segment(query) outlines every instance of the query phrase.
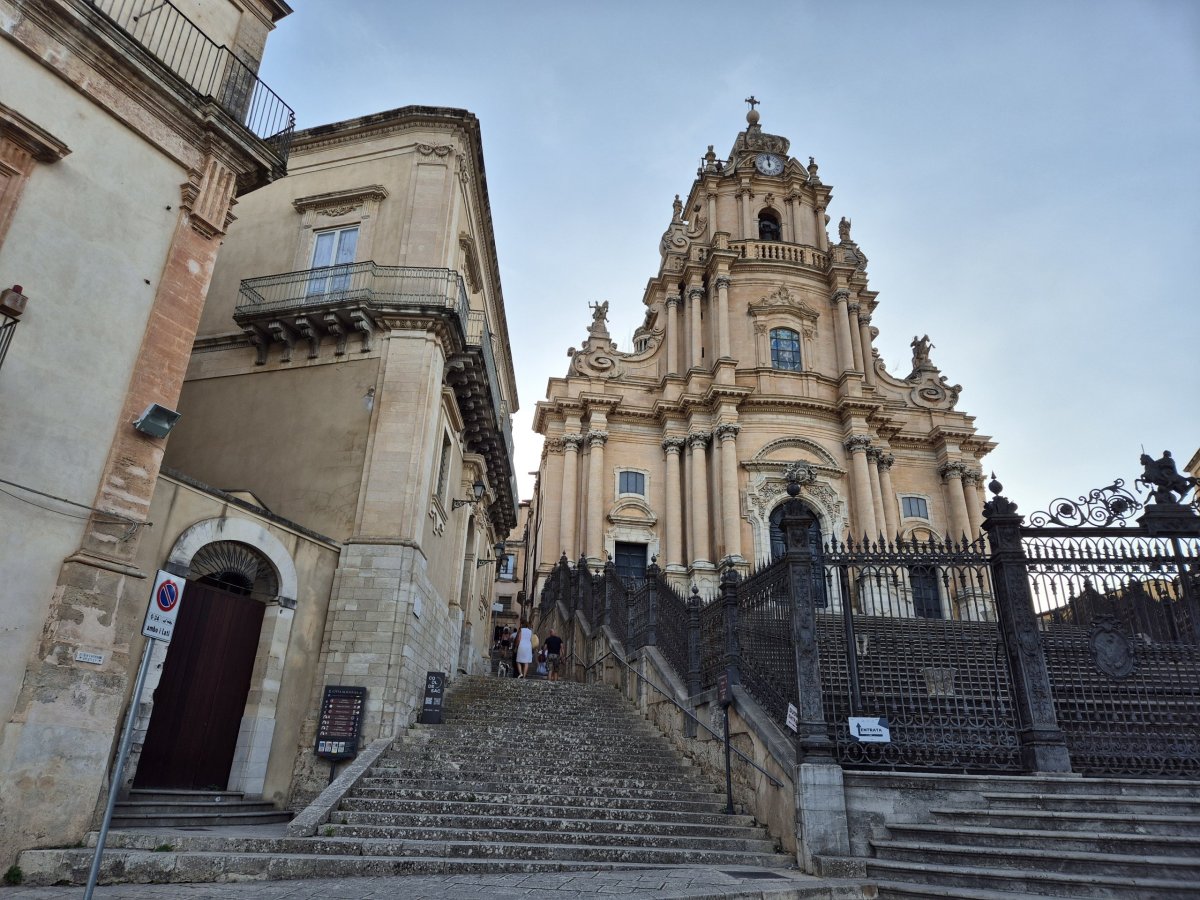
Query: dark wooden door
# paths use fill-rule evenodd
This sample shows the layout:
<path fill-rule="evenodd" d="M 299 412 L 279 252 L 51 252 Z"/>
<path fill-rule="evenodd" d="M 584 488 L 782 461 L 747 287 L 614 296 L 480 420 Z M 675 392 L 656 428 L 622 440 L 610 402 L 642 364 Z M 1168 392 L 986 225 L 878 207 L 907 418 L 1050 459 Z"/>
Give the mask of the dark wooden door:
<path fill-rule="evenodd" d="M 192 789 L 226 789 L 251 678 L 265 606 L 254 598 L 233 594 L 190 581 L 184 591 L 177 623 L 154 699 L 153 712 L 135 778 L 135 786 Z"/>

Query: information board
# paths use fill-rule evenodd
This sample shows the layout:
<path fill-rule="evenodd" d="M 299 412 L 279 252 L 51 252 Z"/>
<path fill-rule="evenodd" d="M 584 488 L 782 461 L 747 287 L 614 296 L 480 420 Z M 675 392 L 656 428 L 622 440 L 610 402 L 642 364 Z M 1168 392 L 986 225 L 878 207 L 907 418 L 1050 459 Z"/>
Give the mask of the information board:
<path fill-rule="evenodd" d="M 360 735 L 367 691 L 366 687 L 326 685 L 324 693 L 316 740 L 316 755 L 332 760 L 353 758 L 359 751 Z"/>
<path fill-rule="evenodd" d="M 422 724 L 442 724 L 442 710 L 446 678 L 443 672 L 427 672 L 423 702 L 419 720 Z"/>

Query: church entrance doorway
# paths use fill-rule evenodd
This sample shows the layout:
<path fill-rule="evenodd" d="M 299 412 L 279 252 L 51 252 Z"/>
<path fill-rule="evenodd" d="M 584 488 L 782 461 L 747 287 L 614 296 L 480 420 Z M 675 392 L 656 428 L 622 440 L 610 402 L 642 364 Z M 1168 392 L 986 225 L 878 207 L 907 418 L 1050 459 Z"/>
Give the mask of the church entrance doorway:
<path fill-rule="evenodd" d="M 808 538 L 813 560 L 813 586 L 816 606 L 821 609 L 827 606 L 826 586 L 824 576 L 824 556 L 820 524 L 815 512 L 802 501 L 794 501 L 801 503 L 813 520 L 809 530 Z M 769 531 L 772 560 L 777 560 L 786 554 L 786 544 L 780 523 L 784 515 L 786 502 L 776 507 L 771 513 L 769 519 Z"/>
<path fill-rule="evenodd" d="M 252 582 L 228 572 L 188 583 L 154 700 L 153 710 L 134 782 L 135 787 L 203 790 L 226 789 L 249 689 L 265 608 L 264 603 L 250 595 Z"/>

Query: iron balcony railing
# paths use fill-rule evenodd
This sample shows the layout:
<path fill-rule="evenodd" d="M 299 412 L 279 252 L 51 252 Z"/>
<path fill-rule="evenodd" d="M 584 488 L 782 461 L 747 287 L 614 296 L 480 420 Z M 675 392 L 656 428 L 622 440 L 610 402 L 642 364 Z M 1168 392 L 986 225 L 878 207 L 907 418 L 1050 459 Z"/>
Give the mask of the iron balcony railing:
<path fill-rule="evenodd" d="M 86 0 L 89 4 L 140 45 L 203 98 L 212 100 L 276 152 L 286 164 L 295 125 L 294 111 L 257 77 L 256 73 L 224 45 L 218 45 L 168 0 Z"/>
<path fill-rule="evenodd" d="M 237 316 L 283 311 L 301 313 L 307 309 L 325 308 L 338 303 L 360 302 L 377 309 L 438 307 L 451 310 L 457 314 L 463 327 L 467 332 L 470 311 L 464 281 L 456 271 L 441 268 L 386 267 L 368 261 L 353 264 L 324 267 L 243 280 L 240 289 L 241 300 L 236 309 Z"/>

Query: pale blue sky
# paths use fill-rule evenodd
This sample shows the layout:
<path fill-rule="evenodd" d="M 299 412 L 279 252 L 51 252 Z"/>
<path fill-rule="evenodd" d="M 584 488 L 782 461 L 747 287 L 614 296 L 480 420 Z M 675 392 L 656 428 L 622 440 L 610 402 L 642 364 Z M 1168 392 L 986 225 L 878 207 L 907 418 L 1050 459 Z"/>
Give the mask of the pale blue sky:
<path fill-rule="evenodd" d="M 1192 2 L 887 2 L 883 3 L 465 2 L 429 4 L 343 0 L 298 0 L 269 40 L 261 77 L 295 108 L 301 128 L 411 104 L 463 107 L 479 116 L 521 409 L 514 420 L 520 488 L 528 496 L 541 445 L 528 426 L 549 377 L 565 374 L 567 346 L 581 344 L 590 318 L 587 302 L 610 300 L 610 330 L 624 349 L 645 311 L 640 302 L 676 192 L 685 195 L 708 143 L 724 156 L 744 123 L 746 95 L 758 96 L 764 129 L 790 137 L 795 157 L 815 156 L 834 194 L 830 215 L 851 217 L 880 301 L 878 346 L 892 373 L 907 375 L 913 334 L 930 334 L 934 361 L 963 391 L 959 406 L 1001 445 L 987 460 L 1025 513 L 1122 477 L 1132 484 L 1141 450 L 1171 449 L 1182 466 L 1200 445 L 1197 417 L 1200 241 L 1200 4 Z"/>

